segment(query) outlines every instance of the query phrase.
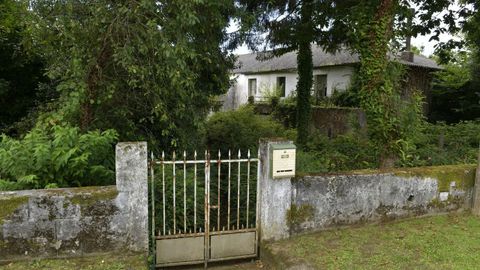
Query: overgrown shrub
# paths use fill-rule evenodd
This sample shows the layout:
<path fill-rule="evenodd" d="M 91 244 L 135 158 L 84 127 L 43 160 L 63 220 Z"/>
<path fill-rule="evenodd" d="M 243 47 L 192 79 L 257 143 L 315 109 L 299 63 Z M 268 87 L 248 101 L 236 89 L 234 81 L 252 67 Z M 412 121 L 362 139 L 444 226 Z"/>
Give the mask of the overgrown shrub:
<path fill-rule="evenodd" d="M 0 136 L 0 190 L 81 186 L 114 184 L 114 152 L 113 145 L 117 139 L 117 133 L 113 130 L 108 130 L 103 132 L 93 131 L 81 135 L 78 128 L 54 125 L 47 127 L 36 127 L 26 134 L 24 138 L 17 140 L 4 135 Z"/>
<path fill-rule="evenodd" d="M 414 133 L 411 140 L 402 142 L 402 152 L 396 166 L 402 167 L 430 166 L 477 163 L 480 139 L 480 121 L 465 121 L 454 125 L 424 123 L 421 132 Z M 298 151 L 297 158 L 297 170 L 302 173 L 320 173 L 344 171 L 359 169 L 378 168 L 379 164 L 378 155 L 379 149 L 367 138 L 359 133 L 352 133 L 331 139 L 324 135 L 316 134 L 312 136 L 304 151 Z"/>
<path fill-rule="evenodd" d="M 283 101 L 277 105 L 274 109 L 272 113 L 272 117 L 277 121 L 283 124 L 285 127 L 290 128 L 295 128 L 296 126 L 296 103 L 284 102 Z"/>
<path fill-rule="evenodd" d="M 479 143 L 480 143 L 480 121 L 464 121 L 457 124 L 449 125 L 442 123 L 435 124 L 425 123 L 422 132 L 417 134 L 409 145 L 407 145 L 407 150 L 402 157 L 401 166 L 420 166 L 441 165 L 465 163 L 476 163 L 477 159 Z"/>
<path fill-rule="evenodd" d="M 374 168 L 378 166 L 378 154 L 376 149 L 372 143 L 363 135 L 359 133 L 351 133 L 330 139 L 326 136 L 320 133 L 316 133 L 311 135 L 310 139 L 303 151 L 298 151 L 297 160 L 297 170 L 302 173 L 319 173 L 343 171 L 359 169 Z"/>
<path fill-rule="evenodd" d="M 270 137 L 281 137 L 286 135 L 284 127 L 267 116 L 256 115 L 253 110 L 253 106 L 245 106 L 235 111 L 221 112 L 213 115 L 206 121 L 206 143 L 210 150 L 215 151 L 219 149 L 226 152 L 230 149 L 233 151 L 240 149 L 243 151 L 249 149 L 253 151 L 257 150 L 259 138 Z"/>

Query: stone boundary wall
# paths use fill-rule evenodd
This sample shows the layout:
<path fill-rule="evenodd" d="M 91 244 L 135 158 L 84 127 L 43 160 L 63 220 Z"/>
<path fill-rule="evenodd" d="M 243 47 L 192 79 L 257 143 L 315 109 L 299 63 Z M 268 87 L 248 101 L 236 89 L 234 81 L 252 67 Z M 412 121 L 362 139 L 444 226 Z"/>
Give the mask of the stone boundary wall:
<path fill-rule="evenodd" d="M 476 165 L 459 165 L 457 166 L 443 166 L 395 170 L 388 172 L 360 172 L 351 174 L 307 176 L 292 179 L 292 204 L 287 214 L 286 221 L 290 229 L 290 235 L 345 225 L 390 220 L 400 218 L 426 215 L 471 208 Z"/>
<path fill-rule="evenodd" d="M 0 192 L 0 262 L 22 259 L 30 259 L 38 257 L 64 257 L 81 256 L 91 253 L 120 252 L 125 251 L 144 252 L 148 251 L 148 210 L 147 147 L 146 143 L 118 143 L 116 150 L 116 186 L 73 188 Z"/>
<path fill-rule="evenodd" d="M 272 179 L 270 171 L 271 149 L 274 144 L 292 143 L 283 139 L 266 139 L 260 141 L 260 157 L 259 210 L 260 238 L 262 242 L 277 241 L 297 234 L 362 223 L 385 221 L 394 219 L 427 215 L 472 208 L 476 169 L 477 165 L 454 165 L 395 169 L 389 170 L 367 170 L 350 172 L 341 174 L 321 175 L 298 175 L 293 178 Z"/>

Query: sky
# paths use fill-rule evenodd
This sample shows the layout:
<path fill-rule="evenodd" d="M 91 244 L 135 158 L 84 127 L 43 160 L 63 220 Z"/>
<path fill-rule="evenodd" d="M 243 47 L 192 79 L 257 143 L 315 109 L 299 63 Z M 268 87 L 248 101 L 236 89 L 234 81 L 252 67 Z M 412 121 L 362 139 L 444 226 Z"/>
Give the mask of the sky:
<path fill-rule="evenodd" d="M 431 35 L 420 35 L 422 36 L 412 37 L 412 46 L 419 48 L 424 47 L 422 53 L 422 54 L 426 56 L 431 56 L 434 52 L 435 46 L 439 41 L 429 41 Z M 243 45 L 232 52 L 235 54 L 246 54 L 251 52 L 246 45 Z M 440 42 L 445 42 L 451 39 L 459 39 L 449 34 L 442 34 L 439 36 Z M 228 27 L 227 32 L 236 31 L 234 30 L 238 27 L 232 24 Z M 454 10 L 456 10 L 460 7 L 456 4 L 451 7 Z M 436 15 L 436 17 L 440 17 L 444 15 L 443 12 Z"/>
<path fill-rule="evenodd" d="M 435 41 L 429 41 L 430 36 L 428 35 L 426 36 L 418 36 L 414 38 L 412 38 L 412 45 L 419 48 L 424 47 L 422 54 L 428 57 L 428 56 L 432 55 L 434 51 L 434 46 L 439 42 Z M 246 47 L 248 46 L 244 45 L 235 50 L 233 53 L 238 55 L 241 54 L 246 54 L 252 52 Z M 448 34 L 441 34 L 439 38 L 440 38 L 440 42 L 444 42 L 454 38 L 452 35 Z"/>

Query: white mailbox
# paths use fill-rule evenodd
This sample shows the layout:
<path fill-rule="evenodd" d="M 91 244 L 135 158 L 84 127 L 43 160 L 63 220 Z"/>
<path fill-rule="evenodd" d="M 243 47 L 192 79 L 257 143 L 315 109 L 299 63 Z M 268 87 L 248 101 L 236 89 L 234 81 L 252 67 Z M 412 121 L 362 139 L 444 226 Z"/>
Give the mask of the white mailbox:
<path fill-rule="evenodd" d="M 271 158 L 272 178 L 276 179 L 277 178 L 282 178 L 293 177 L 295 176 L 296 156 L 296 146 L 293 144 L 275 144 L 271 146 Z"/>

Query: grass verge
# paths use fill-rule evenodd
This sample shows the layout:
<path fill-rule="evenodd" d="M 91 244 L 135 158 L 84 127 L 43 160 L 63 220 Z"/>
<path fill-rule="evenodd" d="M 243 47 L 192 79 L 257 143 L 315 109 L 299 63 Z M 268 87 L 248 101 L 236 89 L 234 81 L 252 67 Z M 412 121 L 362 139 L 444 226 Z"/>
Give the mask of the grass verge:
<path fill-rule="evenodd" d="M 145 257 L 140 255 L 109 254 L 97 256 L 77 258 L 61 259 L 45 259 L 29 261 L 25 261 L 8 263 L 4 265 L 0 265 L 0 270 L 22 270 L 26 269 L 39 270 L 103 270 L 143 270 L 147 268 Z"/>
<path fill-rule="evenodd" d="M 268 248 L 275 251 L 277 259 L 281 259 L 299 264 L 306 264 L 316 269 L 478 269 L 480 262 L 480 219 L 469 214 L 452 214 L 390 223 L 327 231 L 301 236 L 271 244 Z"/>

